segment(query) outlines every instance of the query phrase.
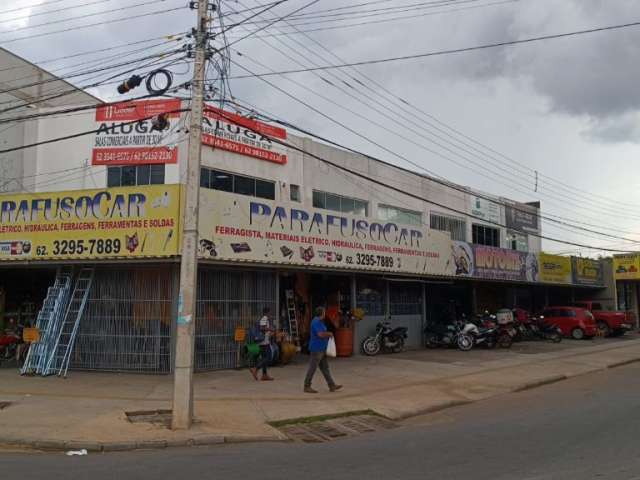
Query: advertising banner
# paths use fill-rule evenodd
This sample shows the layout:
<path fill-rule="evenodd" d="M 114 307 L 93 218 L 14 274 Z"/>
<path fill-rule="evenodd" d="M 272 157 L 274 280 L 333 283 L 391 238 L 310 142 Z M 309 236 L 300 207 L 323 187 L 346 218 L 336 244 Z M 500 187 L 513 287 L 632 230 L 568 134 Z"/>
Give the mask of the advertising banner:
<path fill-rule="evenodd" d="M 253 262 L 344 269 L 439 275 L 454 275 L 454 265 L 451 261 L 452 245 L 448 232 L 430 231 L 423 227 L 407 226 L 324 210 L 309 209 L 294 203 L 269 201 L 225 192 L 202 189 L 199 224 L 199 258 L 243 262 Z"/>
<path fill-rule="evenodd" d="M 535 282 L 539 282 L 539 270 L 538 259 L 536 254 L 479 245 L 472 245 L 474 261 L 473 277 L 500 280 Z"/>
<path fill-rule="evenodd" d="M 272 141 L 272 137 L 286 142 L 287 136 L 286 130 L 210 106 L 206 106 L 204 113 L 203 126 L 203 144 L 224 150 L 279 164 L 287 164 L 287 151 L 286 147 Z"/>
<path fill-rule="evenodd" d="M 92 157 L 92 165 L 106 165 L 110 166 L 148 164 L 169 164 L 177 162 L 178 151 L 177 146 L 167 147 L 176 125 L 180 120 L 181 99 L 157 99 L 143 101 L 125 102 L 98 107 L 95 116 L 95 127 L 97 131 L 94 138 Z M 161 129 L 154 127 L 150 118 L 165 113 L 168 123 Z"/>
<path fill-rule="evenodd" d="M 614 277 L 616 280 L 635 279 L 640 279 L 640 255 L 636 254 L 621 254 L 619 255 L 614 255 L 613 260 Z"/>
<path fill-rule="evenodd" d="M 505 208 L 506 224 L 507 228 L 525 232 L 536 233 L 538 232 L 538 216 L 535 209 L 529 206 L 520 204 L 515 206 L 506 206 Z"/>
<path fill-rule="evenodd" d="M 178 254 L 179 239 L 180 185 L 155 185 L 132 187 L 68 191 L 49 193 L 0 195 L 0 261 L 24 260 L 127 258 L 172 256 Z"/>
<path fill-rule="evenodd" d="M 573 283 L 580 285 L 604 285 L 604 275 L 603 266 L 601 261 L 587 258 L 577 257 L 572 257 Z"/>
<path fill-rule="evenodd" d="M 497 223 L 501 223 L 500 206 L 499 204 L 483 198 L 471 195 L 470 198 L 470 213 L 475 217 L 484 220 Z"/>
<path fill-rule="evenodd" d="M 540 253 L 538 258 L 539 262 L 539 271 L 540 281 L 544 283 L 549 283 L 570 284 L 572 281 L 572 265 L 571 258 L 543 253 Z"/>

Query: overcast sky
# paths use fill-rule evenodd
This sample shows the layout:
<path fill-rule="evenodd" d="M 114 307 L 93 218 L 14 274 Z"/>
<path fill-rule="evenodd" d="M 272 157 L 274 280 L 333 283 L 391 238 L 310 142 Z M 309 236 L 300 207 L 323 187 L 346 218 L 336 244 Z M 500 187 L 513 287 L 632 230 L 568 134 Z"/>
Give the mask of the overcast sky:
<path fill-rule="evenodd" d="M 288 93 L 398 154 L 394 156 L 256 79 L 231 79 L 232 92 L 240 102 L 246 102 L 317 133 L 402 166 L 410 167 L 401 156 L 453 181 L 521 201 L 541 200 L 543 212 L 618 236 L 640 240 L 640 179 L 637 158 L 640 147 L 640 26 L 624 29 L 514 46 L 358 67 L 358 71 L 348 69 L 286 75 L 298 85 L 279 76 L 265 77 Z M 441 0 L 439 5 L 419 0 L 368 1 L 354 0 L 320 0 L 299 13 L 306 13 L 342 8 L 308 18 L 279 23 L 232 46 L 232 59 L 255 72 L 268 71 L 253 60 L 277 71 L 340 62 L 315 41 L 348 62 L 424 53 L 640 21 L 640 3 L 636 0 Z M 133 16 L 183 6 L 187 0 L 88 0 L 11 0 L 0 5 L 0 45 L 34 62 L 185 31 L 193 24 L 194 14 L 187 9 L 139 18 Z M 128 57 L 119 56 L 152 43 L 42 65 L 63 74 L 85 61 L 89 68 L 146 55 L 146 50 Z M 592 245 L 622 247 L 626 242 L 585 232 L 571 232 L 547 221 L 542 225 L 546 235 Z M 310 0 L 288 0 L 253 21 L 279 17 L 307 4 Z M 254 0 L 224 1 L 225 11 L 240 11 L 258 4 Z M 545 250 L 561 252 L 576 251 L 573 247 L 545 241 Z M 246 33 L 243 25 L 228 32 L 232 42 Z M 126 17 L 131 20 L 83 28 L 76 27 Z M 315 30 L 303 35 L 279 35 L 293 30 L 292 22 L 302 30 Z M 104 98 L 113 99 L 113 86 L 94 91 Z M 19 40 L 15 39 L 63 29 L 68 32 Z M 232 64 L 231 77 L 247 74 L 238 64 Z M 80 16 L 87 17 L 38 27 L 34 26 Z M 249 14 L 226 17 L 228 25 Z M 348 12 L 361 17 L 336 21 Z M 406 6 L 406 12 L 379 9 Z M 367 23 L 349 28 L 333 28 L 356 23 Z M 252 31 L 265 23 L 246 25 Z M 386 90 L 410 103 L 404 105 Z M 534 169 L 539 172 L 536 193 Z M 78 8 L 51 13 L 74 5 Z M 273 46 L 295 59 L 287 58 Z"/>

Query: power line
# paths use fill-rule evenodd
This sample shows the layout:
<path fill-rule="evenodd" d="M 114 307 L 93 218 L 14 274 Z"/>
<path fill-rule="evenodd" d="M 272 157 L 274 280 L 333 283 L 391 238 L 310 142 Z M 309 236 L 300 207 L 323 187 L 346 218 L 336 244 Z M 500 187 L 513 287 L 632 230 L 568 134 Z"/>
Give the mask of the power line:
<path fill-rule="evenodd" d="M 376 91 L 356 78 L 347 76 L 349 83 L 346 81 L 331 73 L 341 84 L 343 83 L 348 87 L 366 98 L 368 102 L 364 102 L 339 86 L 318 75 L 318 74 L 314 72 L 316 76 L 325 82 L 340 90 L 345 94 L 361 102 L 367 107 L 388 118 L 388 116 L 371 105 L 378 105 L 378 104 L 386 110 L 390 111 L 394 116 L 393 120 L 395 121 L 398 114 L 381 103 L 380 100 L 383 99 L 388 102 L 391 103 Z M 415 122 L 400 115 L 404 120 L 408 120 L 411 124 L 423 129 L 431 135 L 464 152 L 478 158 L 477 155 L 466 148 L 461 147 L 448 139 L 452 138 L 456 142 L 461 143 L 465 146 L 485 156 L 488 156 L 491 160 L 499 161 L 501 169 L 504 162 L 481 151 L 465 142 L 451 136 L 451 134 L 432 124 L 428 123 L 430 127 L 444 134 L 448 138 L 445 138 L 428 130 L 415 123 Z M 301 56 L 306 61 L 314 65 L 318 65 L 310 59 L 316 56 L 325 61 L 331 64 L 331 61 L 327 60 L 317 53 L 306 46 L 305 44 L 293 39 L 293 41 L 301 47 L 310 52 L 311 56 L 302 55 L 299 50 L 297 50 L 291 47 L 275 36 L 275 39 L 291 50 L 297 55 Z M 395 96 L 384 87 L 374 80 L 361 73 L 355 67 L 350 67 L 356 72 L 373 83 L 377 84 L 379 88 L 381 88 L 395 97 L 403 103 L 411 106 L 411 104 L 405 100 Z M 460 155 L 457 151 L 453 151 L 430 138 L 425 137 L 418 132 L 414 132 L 426 140 L 431 142 L 464 159 L 470 161 L 467 157 Z M 377 96 L 374 98 L 358 90 L 357 85 L 355 87 L 351 82 L 352 80 L 371 91 Z M 301 65 L 301 63 L 292 58 L 292 57 L 263 39 L 262 40 L 262 41 L 299 65 Z M 318 45 L 330 54 L 335 57 L 340 61 L 344 61 L 343 60 L 309 36 L 305 34 L 303 34 L 313 42 Z M 402 105 L 392 105 L 395 107 L 399 107 L 403 112 L 407 113 L 422 122 L 424 121 L 411 112 L 403 108 Z M 265 65 L 245 55 L 245 56 L 261 66 L 267 68 Z M 298 85 L 315 94 L 318 94 L 305 86 L 304 86 L 294 81 Z M 579 222 L 588 226 L 601 227 L 601 225 L 595 225 Z M 600 203 L 597 202 L 596 208 L 601 209 L 603 208 Z M 568 197 L 561 192 L 557 194 L 562 197 Z M 620 209 L 616 208 L 615 214 L 620 214 Z M 634 233 L 636 232 L 620 231 L 623 233 Z M 580 208 L 585 201 L 586 200 L 581 200 Z M 592 199 L 587 199 L 587 201 L 595 203 Z M 245 6 L 242 2 L 238 2 L 243 6 Z M 289 24 L 291 23 L 285 20 L 285 23 Z M 344 108 L 341 104 L 337 106 Z M 356 113 L 349 110 L 353 113 L 357 115 Z M 518 175 L 512 174 L 516 177 Z M 561 219 L 564 217 L 557 217 Z M 427 114 L 431 118 L 433 117 Z M 498 174 L 498 175 L 502 176 L 504 175 Z"/>
<path fill-rule="evenodd" d="M 86 24 L 48 32 L 13 38 L 14 39 L 3 40 L 3 44 L 13 43 L 19 41 L 30 39 L 39 38 L 60 33 L 65 33 L 82 29 L 90 28 L 92 27 L 121 22 L 152 16 L 164 14 L 185 9 L 185 6 L 175 8 L 155 11 L 137 15 L 132 15 L 124 17 L 90 24 Z"/>
<path fill-rule="evenodd" d="M 290 143 L 274 137 L 261 133 L 264 136 L 273 142 L 303 154 L 348 173 L 354 176 L 396 192 L 459 214 L 468 217 L 476 218 L 490 224 L 507 229 L 506 225 L 485 219 L 434 201 L 421 196 L 400 189 L 375 178 L 370 177 L 360 172 L 338 164 Z M 605 251 L 620 252 L 625 250 L 618 250 L 606 249 L 555 238 L 536 233 L 532 233 L 516 229 L 510 229 L 518 232 L 538 237 L 542 239 L 583 248 L 591 248 Z M 222 111 L 217 113 L 229 122 L 235 124 L 234 120 Z M 245 125 L 242 127 L 252 131 L 257 134 L 252 128 Z"/>
<path fill-rule="evenodd" d="M 269 120 L 288 128 L 292 128 L 305 134 L 320 140 L 356 154 L 395 168 L 399 167 L 346 146 L 297 126 L 288 122 L 271 117 L 271 118 L 261 115 Z M 531 214 L 530 210 L 524 210 L 516 205 L 512 205 L 496 199 L 488 195 L 475 192 L 471 192 L 467 189 L 457 185 L 444 179 L 429 176 L 425 178 L 432 182 L 437 183 L 449 189 L 455 190 L 464 194 L 471 194 L 505 207 L 512 208 L 517 211 Z M 610 235 L 610 234 L 599 231 L 588 229 L 565 222 L 550 218 L 540 213 L 536 213 L 537 217 L 555 224 L 567 227 L 584 232 L 593 233 L 598 235 L 625 241 L 635 244 L 640 244 L 640 240 Z M 414 162 L 409 162 L 432 175 L 434 174 L 428 171 L 418 164 Z M 410 173 L 415 174 L 412 170 L 405 170 Z"/>
<path fill-rule="evenodd" d="M 278 22 L 283 20 L 292 15 L 307 8 L 312 5 L 317 3 L 321 0 L 312 0 L 312 1 L 293 11 L 276 19 L 271 22 L 243 36 L 228 44 L 227 47 L 228 48 L 237 43 L 245 39 L 250 37 L 263 30 Z"/>
<path fill-rule="evenodd" d="M 68 7 L 58 8 L 60 9 L 49 10 L 33 13 L 20 17 L 14 17 L 6 19 L 0 20 L 0 24 L 5 23 L 13 22 L 21 20 L 28 20 L 34 17 L 38 16 L 51 14 L 58 13 L 64 11 L 71 10 L 108 2 L 112 1 L 114 0 L 94 0 L 94 1 Z"/>
<path fill-rule="evenodd" d="M 59 3 L 63 2 L 68 0 L 49 0 L 36 4 L 28 5 L 21 7 L 0 11 L 0 14 L 12 13 L 13 12 L 27 9 L 32 8 L 36 8 L 45 5 Z"/>
<path fill-rule="evenodd" d="M 273 72 L 267 72 L 250 75 L 244 75 L 229 77 L 233 79 L 259 77 L 315 71 L 318 71 L 357 66 L 377 64 L 400 61 L 459 53 L 475 51 L 485 49 L 512 45 L 516 45 L 569 37 L 605 31 L 621 29 L 640 26 L 640 21 L 629 23 L 609 26 L 544 36 L 533 37 L 525 39 L 499 42 L 455 49 L 443 50 L 418 54 L 377 59 L 356 62 L 325 66 L 301 69 L 296 69 Z"/>

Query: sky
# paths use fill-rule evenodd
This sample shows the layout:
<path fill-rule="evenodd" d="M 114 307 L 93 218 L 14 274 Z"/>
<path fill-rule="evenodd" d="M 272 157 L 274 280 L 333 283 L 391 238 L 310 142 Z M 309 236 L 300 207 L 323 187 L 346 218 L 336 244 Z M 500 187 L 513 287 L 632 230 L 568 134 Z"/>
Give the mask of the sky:
<path fill-rule="evenodd" d="M 639 250 L 640 236 L 640 167 L 637 161 L 640 145 L 640 26 L 517 45 L 348 68 L 254 78 L 237 78 L 250 72 L 259 73 L 411 55 L 556 34 L 640 21 L 640 2 L 632 0 L 340 0 L 288 0 L 228 31 L 231 93 L 241 105 L 249 105 L 338 142 L 396 164 L 519 201 L 541 201 L 543 214 L 557 219 L 543 222 L 544 235 L 598 247 Z M 194 24 L 194 13 L 184 7 L 186 0 L 13 0 L 0 5 L 0 45 L 59 74 L 118 63 L 181 46 L 180 41 L 155 46 L 165 40 L 129 45 L 138 41 L 184 32 Z M 259 11 L 246 11 L 268 1 L 230 0 L 221 2 L 226 28 Z M 600 251 L 543 241 L 545 251 L 592 255 Z M 91 89 L 92 93 L 108 100 L 117 98 L 114 85 Z M 570 223 L 626 239 L 605 237 L 558 223 Z M 46 60 L 98 49 L 103 52 L 54 62 Z M 96 75 L 72 79 L 79 86 L 90 85 Z M 172 67 L 177 74 L 188 74 L 188 66 L 181 62 Z M 268 22 L 303 8 L 297 13 L 270 26 Z M 127 67 L 106 71 L 110 74 Z"/>

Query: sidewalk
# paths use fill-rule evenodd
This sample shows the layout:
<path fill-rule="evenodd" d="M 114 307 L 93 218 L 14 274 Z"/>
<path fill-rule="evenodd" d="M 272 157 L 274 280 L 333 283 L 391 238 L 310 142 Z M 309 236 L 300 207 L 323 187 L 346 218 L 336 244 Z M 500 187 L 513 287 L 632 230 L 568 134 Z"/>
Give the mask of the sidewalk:
<path fill-rule="evenodd" d="M 392 419 L 400 419 L 609 368 L 626 363 L 640 360 L 640 338 L 634 337 L 578 342 L 567 340 L 558 345 L 540 342 L 516 344 L 512 350 L 475 350 L 468 352 L 453 350 L 416 351 L 370 358 L 360 357 L 333 360 L 332 369 L 336 380 L 345 386 L 344 391 L 329 394 L 319 372 L 314 386 L 321 392 L 316 395 L 302 394 L 302 381 L 306 367 L 304 355 L 297 364 L 271 370 L 276 382 L 255 382 L 246 369 L 195 374 L 195 410 L 197 422 L 191 431 L 171 431 L 161 425 L 128 422 L 125 412 L 171 408 L 172 376 L 71 372 L 68 378 L 19 377 L 15 369 L 0 369 L 0 444 L 61 449 L 120 450 L 181 445 L 248 441 L 285 440 L 284 436 L 266 422 L 371 409 Z M 4 409 L 1 402 L 12 402 Z"/>

